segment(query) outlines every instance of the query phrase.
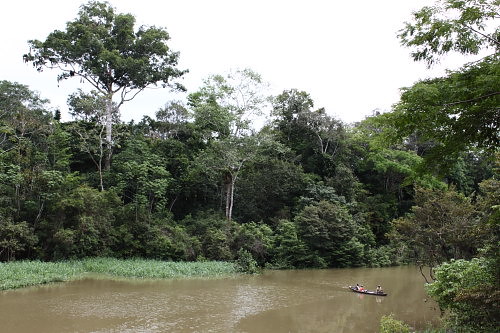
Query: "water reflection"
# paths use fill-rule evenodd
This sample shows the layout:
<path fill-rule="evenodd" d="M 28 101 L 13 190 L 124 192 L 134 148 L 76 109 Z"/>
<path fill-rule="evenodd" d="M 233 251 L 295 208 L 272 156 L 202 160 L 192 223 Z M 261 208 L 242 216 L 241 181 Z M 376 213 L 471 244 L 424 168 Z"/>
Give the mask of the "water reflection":
<path fill-rule="evenodd" d="M 120 281 L 88 279 L 74 282 L 0 293 L 0 331 L 8 333 L 39 332 L 258 332 L 377 332 L 381 315 L 394 313 L 396 318 L 404 320 L 416 328 L 422 328 L 437 320 L 439 314 L 433 302 L 425 302 L 423 283 L 417 270 L 411 267 L 396 268 L 284 271 L 266 271 L 263 275 L 223 279 L 200 280 L 142 281 Z M 353 293 L 346 287 L 358 282 L 367 286 L 383 285 L 389 296 L 383 297 Z"/>

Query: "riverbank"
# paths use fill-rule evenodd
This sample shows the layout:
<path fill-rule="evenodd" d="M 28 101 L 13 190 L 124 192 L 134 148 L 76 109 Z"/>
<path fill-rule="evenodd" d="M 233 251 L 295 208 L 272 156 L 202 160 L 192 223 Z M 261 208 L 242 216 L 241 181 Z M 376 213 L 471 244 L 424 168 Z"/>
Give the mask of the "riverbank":
<path fill-rule="evenodd" d="M 55 282 L 62 282 L 80 279 L 90 274 L 96 274 L 108 276 L 112 278 L 141 278 L 162 279 L 229 276 L 237 274 L 237 267 L 233 263 L 223 262 L 170 262 L 154 260 L 136 259 L 94 258 L 57 262 L 23 261 L 0 263 L 0 290 L 6 290 L 38 285 Z"/>

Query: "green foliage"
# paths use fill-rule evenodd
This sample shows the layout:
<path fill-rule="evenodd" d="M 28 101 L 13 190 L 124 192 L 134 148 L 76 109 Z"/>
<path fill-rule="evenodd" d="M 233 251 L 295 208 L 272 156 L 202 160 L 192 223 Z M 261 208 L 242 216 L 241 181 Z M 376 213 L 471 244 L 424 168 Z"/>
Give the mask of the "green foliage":
<path fill-rule="evenodd" d="M 235 191 L 235 197 L 234 216 L 237 221 L 262 221 L 271 224 L 271 220 L 277 216 L 281 218 L 289 218 L 292 209 L 296 204 L 297 199 L 304 190 L 307 183 L 307 176 L 299 165 L 292 160 L 293 156 L 289 148 L 267 136 L 258 143 L 258 152 L 253 159 L 248 162 L 238 178 L 238 185 Z"/>
<path fill-rule="evenodd" d="M 258 273 L 259 269 L 257 263 L 250 252 L 244 249 L 240 249 L 237 254 L 237 258 L 235 263 L 240 271 L 245 273 L 252 274 Z"/>
<path fill-rule="evenodd" d="M 500 44 L 498 38 L 498 25 L 494 24 L 500 10 L 500 6 L 497 0 L 436 0 L 434 6 L 426 6 L 413 13 L 412 22 L 406 22 L 405 27 L 399 31 L 399 37 L 402 45 L 413 48 L 412 57 L 418 61 L 425 61 L 429 65 L 438 61 L 439 57 L 452 51 L 464 54 L 478 54 L 481 49 L 490 47 L 497 52 Z"/>
<path fill-rule="evenodd" d="M 215 261 L 207 262 L 176 262 L 152 260 L 136 259 L 120 260 L 112 258 L 90 258 L 82 261 L 84 271 L 90 273 L 98 273 L 117 277 L 138 278 L 152 278 L 156 279 L 175 278 L 212 277 L 233 275 L 237 272 L 236 266 L 232 263 Z"/>
<path fill-rule="evenodd" d="M 498 284 L 498 267 L 494 260 L 483 258 L 475 258 L 469 261 L 465 260 L 453 260 L 447 263 L 440 265 L 436 270 L 436 281 L 427 286 L 427 291 L 439 304 L 442 310 L 450 310 L 451 314 L 449 321 L 451 326 L 465 332 L 496 332 L 498 328 L 498 318 L 500 318 L 500 292 Z"/>
<path fill-rule="evenodd" d="M 386 237 L 391 228 L 390 221 L 399 216 L 397 199 L 390 195 L 375 194 L 365 198 L 359 208 L 361 210 L 366 212 L 364 218 L 367 224 L 368 224 L 378 243 L 387 243 Z"/>
<path fill-rule="evenodd" d="M 317 110 L 313 110 L 314 102 L 306 92 L 293 89 L 285 91 L 274 99 L 272 114 L 275 117 L 272 123 L 272 127 L 279 141 L 294 151 L 300 160 L 305 172 L 314 173 L 320 176 L 326 176 L 334 172 L 337 164 L 342 161 L 347 151 L 346 146 L 346 139 L 347 133 L 343 123 L 327 115 L 325 109 L 321 108 Z"/>
<path fill-rule="evenodd" d="M 468 196 L 480 191 L 479 185 L 483 180 L 491 178 L 493 175 L 493 162 L 491 158 L 488 154 L 475 152 L 470 152 L 459 157 L 449 171 L 448 175 L 446 177 L 447 182 L 454 185 L 458 191 Z"/>
<path fill-rule="evenodd" d="M 53 236 L 54 250 L 53 259 L 57 260 L 65 258 L 72 257 L 75 251 L 75 231 L 71 229 L 66 229 L 62 228 L 58 230 Z"/>
<path fill-rule="evenodd" d="M 26 222 L 15 223 L 10 218 L 6 218 L 0 215 L 0 259 L 10 261 L 15 259 L 17 254 L 31 250 L 38 240 L 38 239 L 33 230 Z"/>
<path fill-rule="evenodd" d="M 393 221 L 394 230 L 391 235 L 392 240 L 396 242 L 402 242 L 412 250 L 413 259 L 423 265 L 433 267 L 447 260 L 459 258 L 469 258 L 476 253 L 479 239 L 475 233 L 476 223 L 474 208 L 469 199 L 452 190 L 442 191 L 417 188 L 416 198 L 416 205 L 412 209 L 412 213 L 406 216 Z"/>
<path fill-rule="evenodd" d="M 436 143 L 427 152 L 426 159 L 439 165 L 449 167 L 461 152 L 476 147 L 490 151 L 494 151 L 498 147 L 500 140 L 498 135 L 500 126 L 498 119 L 500 119 L 497 106 L 500 98 L 498 93 L 500 66 L 497 58 L 487 58 L 479 62 L 467 65 L 458 71 L 451 72 L 445 77 L 427 80 L 416 83 L 412 87 L 404 89 L 400 102 L 396 105 L 393 113 L 387 115 L 385 119 L 395 130 L 389 137 L 388 141 L 392 142 L 406 138 L 413 133 L 417 133 L 421 142 L 430 141 Z"/>
<path fill-rule="evenodd" d="M 325 182 L 329 185 L 334 188 L 336 193 L 341 196 L 345 198 L 349 202 L 354 201 L 359 198 L 362 191 L 362 184 L 355 173 L 355 169 L 348 165 L 348 162 L 336 164 L 336 166 L 332 176 L 325 177 Z"/>
<path fill-rule="evenodd" d="M 18 194 L 16 192 L 16 188 L 22 183 L 23 179 L 21 172 L 21 168 L 15 164 L 0 162 L 0 193 L 1 211 L 5 216 L 9 216 L 16 212 L 16 199 L 18 198 Z"/>
<path fill-rule="evenodd" d="M 58 68 L 60 80 L 76 76 L 90 83 L 96 90 L 89 93 L 78 91 L 67 99 L 75 121 L 62 124 L 55 120 L 46 100 L 26 86 L 0 80 L 0 260 L 29 259 L 59 260 L 99 256 L 172 260 L 178 263 L 140 259 L 124 260 L 105 258 L 56 263 L 26 262 L 0 263 L 0 290 L 78 278 L 89 272 L 123 277 L 154 278 L 227 275 L 240 271 L 255 273 L 259 267 L 286 268 L 384 266 L 410 259 L 431 268 L 450 260 L 485 256 L 471 261 L 455 260 L 440 266 L 428 291 L 450 315 L 453 329 L 488 332 L 498 326 L 498 248 L 500 231 L 498 167 L 492 167 L 499 144 L 499 73 L 498 52 L 438 78 L 424 80 L 402 90 L 401 99 L 390 113 L 374 116 L 350 128 L 320 108 L 316 110 L 309 94 L 292 88 L 273 98 L 272 119 L 259 131 L 250 124 L 267 109 L 266 85 L 258 74 L 248 69 L 209 77 L 200 89 L 188 95 L 188 105 L 172 100 L 157 112 L 155 120 L 147 116 L 138 124 L 120 122 L 118 108 L 148 86 L 159 84 L 183 90 L 174 80 L 186 72 L 176 68 L 179 55 L 168 48 L 169 34 L 162 28 L 142 26 L 135 30 L 135 18 L 129 14 L 119 14 L 107 3 L 92 1 L 81 6 L 77 18 L 67 23 L 65 31 L 53 31 L 44 41 L 30 40 L 31 51 L 23 57 L 37 69 Z M 413 57 L 431 64 L 450 50 L 473 55 L 488 45 L 498 50 L 498 28 L 491 22 L 498 11 L 498 0 L 442 0 L 415 13 L 413 21 L 399 32 L 403 45 L 416 48 Z M 382 332 L 408 332 L 408 326 L 387 315 L 381 321 Z M 457 186 L 448 189 L 444 182 Z"/>
<path fill-rule="evenodd" d="M 25 221 L 39 240 L 38 246 L 32 246 L 29 255 L 36 258 L 53 259 L 78 258 L 91 255 L 111 255 L 124 258 L 139 257 L 169 260 L 194 260 L 198 259 L 233 260 L 240 248 L 249 251 L 259 266 L 272 265 L 276 267 L 319 267 L 355 265 L 376 265 L 386 257 L 375 255 L 376 245 L 362 213 L 348 223 L 354 230 L 353 237 L 341 241 L 337 252 L 313 248 L 313 240 L 306 230 L 306 222 L 299 226 L 295 215 L 325 199 L 335 203 L 349 214 L 355 213 L 358 206 L 353 201 L 361 187 L 347 160 L 334 161 L 333 156 L 317 159 L 333 172 L 327 175 L 305 174 L 294 149 L 276 140 L 278 133 L 266 127 L 256 136 L 213 137 L 208 141 L 202 129 L 189 122 L 188 112 L 204 105 L 207 100 L 201 100 L 185 109 L 181 105 L 169 104 L 158 113 L 159 120 L 146 119 L 139 124 L 116 124 L 121 130 L 116 143 L 112 168 L 105 170 L 103 166 L 106 150 L 102 114 L 91 109 L 103 109 L 98 95 L 87 95 L 80 92 L 69 98 L 78 121 L 64 124 L 44 124 L 44 116 L 37 120 L 49 130 L 40 132 L 41 136 L 25 135 L 21 154 L 12 150 L 1 156 L 0 193 L 0 210 L 15 223 Z M 235 78 L 217 77 L 212 86 L 203 88 L 203 94 L 215 94 L 218 108 L 227 107 L 236 116 L 244 116 L 244 110 L 235 108 L 232 98 Z M 318 134 L 331 149 L 335 140 L 330 135 L 344 133 L 340 127 L 326 128 L 329 121 L 321 111 L 312 115 L 305 115 L 301 126 L 308 126 L 311 138 Z M 227 197 L 232 182 L 236 222 L 212 213 L 221 209 L 221 195 Z M 6 84 L 4 90 L 14 96 L 15 88 L 31 97 L 28 88 Z M 234 129 L 245 123 L 232 121 L 229 127 Z M 17 255 L 25 259 L 29 252 L 23 251 Z M 282 217 L 294 222 L 281 223 Z M 322 157 L 317 145 L 314 153 Z"/>
<path fill-rule="evenodd" d="M 68 171 L 70 168 L 71 159 L 72 155 L 70 151 L 70 142 L 71 134 L 67 132 L 59 122 L 54 122 L 51 127 L 49 136 L 47 138 L 47 168 L 52 169 L 62 172 Z"/>
<path fill-rule="evenodd" d="M 269 261 L 274 241 L 274 234 L 272 229 L 266 224 L 250 222 L 244 224 L 236 231 L 235 240 L 235 247 L 241 249 L 238 253 L 242 250 L 247 251 L 256 260 L 256 264 L 263 266 L 265 262 Z"/>
<path fill-rule="evenodd" d="M 318 267 L 322 268 L 326 267 L 325 261 L 315 253 L 309 250 L 305 242 L 299 237 L 296 224 L 286 220 L 280 220 L 276 232 L 273 261 L 272 266 L 277 268 L 286 269 L 295 268 Z"/>
<path fill-rule="evenodd" d="M 68 98 L 68 103 L 70 115 L 75 119 L 98 124 L 99 125 L 104 125 L 105 121 L 106 107 L 106 101 L 98 92 L 94 90 L 89 93 L 85 93 L 79 88 L 76 93 L 71 94 Z M 114 114 L 115 118 L 119 118 L 117 114 Z"/>
<path fill-rule="evenodd" d="M 354 169 L 358 178 L 363 190 L 358 190 L 356 199 L 359 203 L 356 210 L 364 213 L 364 218 L 374 234 L 379 245 L 388 243 L 387 234 L 390 230 L 390 221 L 406 214 L 414 203 L 414 186 L 420 186 L 426 188 L 444 189 L 446 185 L 434 176 L 419 169 L 425 160 L 418 154 L 419 148 L 410 144 L 406 145 L 388 146 L 386 140 L 380 142 L 382 135 L 389 128 L 381 120 L 385 119 L 386 113 L 373 117 L 369 117 L 357 126 L 352 133 L 351 145 L 357 161 Z"/>
<path fill-rule="evenodd" d="M 23 138 L 30 137 L 36 137 L 42 133 L 45 133 L 48 129 L 48 124 L 51 118 L 51 114 L 46 109 L 49 100 L 40 97 L 39 93 L 31 91 L 27 86 L 18 83 L 2 80 L 0 83 L 0 119 L 1 129 L 0 134 L 7 135 L 11 138 L 7 141 L 1 140 L 2 151 L 7 151 L 16 144 L 21 144 Z"/>
<path fill-rule="evenodd" d="M 480 222 L 477 226 L 475 231 L 484 241 L 481 247 L 485 256 L 498 260 L 496 265 L 500 267 L 500 258 L 498 255 L 498 244 L 500 244 L 500 181 L 496 179 L 490 179 L 479 183 L 480 195 L 478 196 L 476 209 L 478 213 Z M 497 160 L 497 164 L 500 164 L 500 160 Z"/>
<path fill-rule="evenodd" d="M 378 248 L 369 248 L 365 253 L 365 257 L 366 265 L 370 267 L 383 267 L 400 264 L 402 262 L 398 262 L 399 258 L 395 258 L 394 251 L 390 246 L 381 246 Z"/>
<path fill-rule="evenodd" d="M 164 159 L 152 152 L 149 146 L 144 141 L 131 139 L 126 142 L 126 147 L 118 154 L 115 157 L 116 166 L 114 167 L 115 189 L 122 197 L 123 202 L 127 204 L 130 202 L 139 209 L 144 209 L 149 215 L 155 212 L 162 212 L 166 204 L 165 198 L 166 192 L 171 181 L 170 173 L 163 166 L 165 163 Z"/>
<path fill-rule="evenodd" d="M 475 62 L 464 65 L 461 69 L 448 72 L 446 76 L 421 81 L 408 88 L 404 88 L 400 102 L 396 104 L 392 113 L 379 117 L 380 122 L 386 124 L 380 141 L 388 143 L 401 142 L 412 136 L 416 137 L 420 144 L 427 144 L 428 148 L 424 156 L 427 168 L 443 174 L 450 169 L 461 154 L 477 148 L 491 153 L 496 151 L 500 143 L 499 132 L 500 125 L 499 102 L 499 73 L 500 67 L 498 59 L 499 39 L 499 28 L 496 20 L 500 7 L 497 0 L 459 0 L 438 0 L 433 7 L 426 6 L 413 14 L 413 20 L 402 29 L 399 36 L 402 44 L 413 49 L 412 56 L 417 61 L 425 61 L 429 66 L 451 50 L 465 55 L 478 53 L 489 48 L 493 48 L 493 54 Z"/>
<path fill-rule="evenodd" d="M 247 69 L 230 73 L 225 76 L 219 75 L 214 75 L 205 80 L 204 85 L 200 90 L 188 97 L 194 114 L 194 124 L 201 133 L 208 146 L 198 155 L 195 161 L 195 172 L 205 174 L 209 177 L 223 183 L 226 204 L 225 208 L 226 216 L 231 221 L 234 204 L 234 196 L 237 180 L 242 170 L 248 162 L 255 158 L 261 139 L 251 135 L 254 131 L 250 126 L 252 119 L 261 114 L 266 102 L 263 90 L 265 86 L 260 76 L 251 70 Z"/>
<path fill-rule="evenodd" d="M 203 253 L 204 253 L 206 258 L 212 260 L 216 258 L 220 258 L 220 260 L 233 260 L 233 254 L 230 247 L 231 245 L 231 235 L 228 235 L 227 231 L 213 228 L 209 228 L 206 233 L 202 238 Z"/>
<path fill-rule="evenodd" d="M 327 185 L 322 182 L 314 181 L 310 180 L 310 184 L 305 190 L 306 193 L 299 199 L 298 206 L 301 210 L 302 209 L 307 206 L 312 205 L 320 201 L 325 201 L 334 202 L 340 204 L 346 204 L 346 201 L 344 197 L 338 195 L 333 187 Z"/>
<path fill-rule="evenodd" d="M 42 284 L 80 279 L 90 273 L 113 277 L 162 279 L 177 278 L 198 278 L 223 277 L 237 274 L 237 267 L 234 263 L 222 262 L 172 262 L 136 259 L 122 260 L 111 258 L 89 258 L 81 260 L 54 262 L 26 261 L 15 261 L 7 263 L 0 263 L 0 290 L 6 290 Z"/>
<path fill-rule="evenodd" d="M 370 152 L 368 156 L 367 163 L 371 164 L 369 169 L 373 172 L 377 172 L 381 179 L 381 184 L 385 192 L 389 192 L 393 193 L 402 187 L 410 185 L 412 180 L 417 178 L 415 172 L 417 167 L 421 162 L 421 158 L 412 152 L 392 149 L 382 149 L 384 150 Z"/>
<path fill-rule="evenodd" d="M 66 79 L 75 76 L 81 77 L 89 82 L 104 95 L 120 92 L 123 102 L 130 91 L 136 89 L 142 90 L 149 85 L 161 82 L 165 85 L 170 85 L 172 79 L 182 76 L 186 72 L 177 69 L 178 53 L 172 52 L 166 44 L 170 37 L 166 31 L 160 28 L 143 26 L 134 32 L 135 18 L 130 14 L 119 14 L 106 2 L 91 1 L 81 6 L 78 16 L 74 21 L 68 22 L 65 31 L 56 30 L 48 35 L 45 41 L 33 40 L 29 41 L 30 47 L 30 53 L 24 54 L 25 62 L 32 62 L 37 71 L 42 71 L 44 67 L 61 69 L 58 80 Z"/>
<path fill-rule="evenodd" d="M 155 133 L 162 138 L 179 138 L 187 126 L 188 122 L 193 116 L 183 103 L 179 101 L 169 101 L 161 108 L 156 113 L 157 122 L 150 118 L 148 119 L 153 123 L 149 126 L 153 128 Z"/>
<path fill-rule="evenodd" d="M 201 245 L 201 253 L 196 254 L 208 259 L 227 260 L 233 260 L 235 253 L 232 251 L 234 239 L 234 232 L 235 224 L 219 214 L 211 212 L 204 212 L 193 217 L 189 215 L 181 222 L 189 233 L 197 237 Z"/>
<path fill-rule="evenodd" d="M 230 137 L 240 137 L 249 135 L 255 130 L 251 128 L 251 122 L 258 116 L 262 114 L 267 102 L 266 91 L 267 86 L 259 74 L 250 69 L 244 69 L 231 72 L 224 75 L 212 75 L 205 79 L 202 87 L 196 92 L 189 95 L 188 100 L 194 114 L 195 124 L 206 140 L 217 139 L 222 139 Z"/>
<path fill-rule="evenodd" d="M 362 245 L 357 241 L 355 231 L 355 225 L 353 220 L 346 208 L 339 204 L 325 201 L 321 201 L 314 205 L 307 206 L 298 214 L 294 220 L 298 228 L 298 232 L 300 236 L 311 251 L 318 254 L 327 264 L 330 267 L 341 267 L 356 266 L 359 262 L 361 258 L 361 251 Z"/>
<path fill-rule="evenodd" d="M 393 314 L 389 314 L 391 315 L 383 315 L 380 321 L 380 328 L 379 332 L 382 333 L 410 333 L 411 331 L 409 326 L 403 322 L 395 319 Z"/>
<path fill-rule="evenodd" d="M 59 282 L 68 281 L 80 277 L 83 272 L 83 268 L 80 262 L 50 262 L 52 263 L 37 261 L 13 261 L 6 263 L 0 263 L 0 290 L 6 290 L 26 287 L 54 282 Z"/>
<path fill-rule="evenodd" d="M 96 135 L 92 155 L 85 151 L 90 137 L 78 135 L 90 129 L 103 131 L 102 121 L 86 111 L 98 106 L 95 98 L 75 95 L 73 100 L 82 120 L 64 124 L 53 123 L 36 96 L 25 87 L 5 83 L 4 92 L 21 100 L 17 105 L 27 105 L 21 96 L 28 96 L 37 107 L 21 109 L 38 125 L 38 132 L 25 133 L 20 141 L 11 138 L 13 127 L 5 131 L 4 153 L 0 155 L 0 211 L 14 225 L 25 225 L 38 241 L 15 252 L 16 258 L 36 258 L 54 260 L 92 256 L 138 257 L 165 260 L 236 260 L 240 249 L 248 252 L 259 267 L 289 268 L 367 266 L 384 266 L 401 262 L 403 255 L 415 251 L 415 239 L 411 238 L 388 244 L 385 236 L 391 229 L 390 220 L 403 214 L 413 202 L 413 184 L 421 184 L 426 188 L 439 188 L 443 185 L 430 176 L 417 173 L 413 167 L 422 159 L 408 148 L 416 142 L 394 149 L 376 147 L 371 140 L 368 129 L 375 122 L 365 122 L 361 130 L 346 131 L 321 111 L 312 111 L 306 95 L 290 92 L 280 97 L 282 105 L 275 104 L 278 121 L 254 136 L 220 136 L 207 137 L 203 129 L 189 122 L 189 111 L 198 106 L 203 108 L 207 100 L 201 100 L 187 108 L 175 103 L 166 105 L 158 114 L 159 120 L 145 118 L 140 124 L 119 124 L 112 169 L 94 168 L 100 157 L 99 149 L 106 149 L 105 137 Z M 492 252 L 494 242 L 496 183 L 489 181 L 468 206 L 477 205 L 471 214 L 478 223 L 463 235 L 482 243 Z M 464 176 L 465 168 L 454 176 L 470 188 L 481 189 L 477 182 L 492 174 L 471 154 L 468 159 L 479 163 Z M 224 79 L 202 93 L 216 94 L 217 108 L 231 107 L 231 80 Z M 218 213 L 223 207 L 228 208 L 227 199 L 231 182 L 235 204 L 234 221 Z M 444 248 L 463 248 L 449 236 Z M 457 206 L 452 212 L 465 212 L 462 206 Z M 473 245 L 469 251 L 456 253 L 478 253 Z M 236 128 L 238 122 L 231 122 L 228 128 Z"/>
<path fill-rule="evenodd" d="M 29 40 L 30 52 L 23 55 L 24 62 L 31 62 L 39 72 L 46 68 L 59 70 L 58 81 L 78 76 L 83 81 L 89 83 L 98 93 L 78 97 L 79 103 L 74 103 L 75 99 L 70 98 L 74 114 L 86 116 L 93 113 L 96 118 L 101 118 L 105 137 L 100 147 L 106 146 L 106 152 L 100 155 L 104 162 L 104 169 L 109 170 L 115 141 L 113 134 L 113 117 L 119 114 L 118 109 L 123 103 L 131 100 L 140 92 L 146 88 L 161 83 L 162 87 L 170 87 L 176 90 L 184 90 L 184 86 L 171 82 L 187 72 L 176 68 L 179 54 L 171 51 L 167 43 L 170 37 L 166 30 L 162 28 L 141 26 L 135 31 L 135 17 L 130 14 L 117 14 L 108 2 L 91 1 L 80 6 L 79 16 L 75 20 L 67 23 L 65 31 L 56 30 L 49 34 L 45 41 Z M 105 105 L 104 114 L 98 109 L 91 110 L 94 106 L 99 108 Z M 119 97 L 115 105 L 113 99 L 114 95 Z M 102 190 L 102 176 L 100 174 Z"/>
<path fill-rule="evenodd" d="M 111 235 L 116 212 L 110 207 L 116 207 L 119 203 L 118 198 L 114 192 L 106 191 L 101 192 L 86 186 L 80 186 L 73 189 L 51 208 L 53 215 L 43 222 L 40 227 L 44 232 L 44 250 L 49 258 L 60 259 L 70 257 L 83 257 L 109 254 L 113 241 Z M 55 223 L 53 219 L 58 219 L 59 224 Z"/>
<path fill-rule="evenodd" d="M 232 119 L 233 121 L 231 114 L 228 109 L 222 107 L 218 104 L 215 96 L 211 95 L 206 96 L 203 92 L 199 92 L 190 94 L 189 101 L 193 111 L 195 119 L 194 123 L 197 129 L 205 140 L 211 139 L 228 137 L 230 133 L 230 126 Z"/>

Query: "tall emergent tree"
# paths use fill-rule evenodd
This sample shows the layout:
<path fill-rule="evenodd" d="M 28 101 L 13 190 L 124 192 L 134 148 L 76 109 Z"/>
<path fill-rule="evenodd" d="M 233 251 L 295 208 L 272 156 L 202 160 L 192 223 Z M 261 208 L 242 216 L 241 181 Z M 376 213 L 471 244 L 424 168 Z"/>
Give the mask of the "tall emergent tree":
<path fill-rule="evenodd" d="M 252 137 L 254 130 L 251 125 L 255 117 L 263 114 L 268 100 L 265 94 L 267 86 L 259 74 L 250 69 L 244 69 L 229 73 L 225 76 L 219 75 L 212 75 L 204 82 L 204 86 L 197 92 L 190 94 L 189 100 L 194 116 L 194 124 L 198 128 L 207 144 L 207 148 L 197 157 L 197 162 L 204 171 L 217 171 L 218 177 L 224 179 L 224 187 L 227 219 L 231 221 L 234 202 L 234 194 L 237 177 L 244 165 L 250 160 L 256 156 L 255 152 L 261 143 L 260 138 Z"/>
<path fill-rule="evenodd" d="M 117 96 L 116 104 L 118 108 L 125 102 L 131 100 L 147 87 L 161 83 L 162 87 L 170 87 L 177 90 L 184 90 L 183 86 L 172 81 L 182 76 L 187 71 L 176 69 L 179 53 L 171 51 L 166 42 L 171 38 L 164 28 L 142 26 L 135 30 L 135 17 L 130 14 L 120 14 L 107 2 L 91 1 L 81 6 L 77 19 L 67 23 L 65 31 L 56 30 L 49 34 L 45 41 L 29 40 L 30 51 L 23 56 L 25 62 L 31 62 L 38 71 L 48 68 L 59 70 L 58 81 L 74 77 L 79 77 L 93 86 L 106 100 L 106 131 L 107 151 L 106 168 L 109 169 L 113 143 L 112 134 L 113 98 Z"/>

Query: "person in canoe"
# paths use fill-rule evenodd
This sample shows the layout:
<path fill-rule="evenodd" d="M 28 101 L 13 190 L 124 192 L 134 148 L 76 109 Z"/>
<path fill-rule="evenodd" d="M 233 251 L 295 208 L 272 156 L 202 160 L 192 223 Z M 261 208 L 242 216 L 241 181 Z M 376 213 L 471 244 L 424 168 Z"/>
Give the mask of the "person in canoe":
<path fill-rule="evenodd" d="M 382 289 L 380 285 L 377 287 L 376 291 L 372 291 L 365 289 L 363 285 L 356 284 L 358 285 L 354 286 L 349 286 L 349 290 L 350 289 L 355 292 L 359 293 L 364 294 L 379 296 L 387 296 L 387 292 L 386 294 Z"/>

